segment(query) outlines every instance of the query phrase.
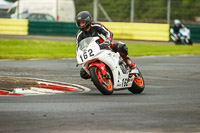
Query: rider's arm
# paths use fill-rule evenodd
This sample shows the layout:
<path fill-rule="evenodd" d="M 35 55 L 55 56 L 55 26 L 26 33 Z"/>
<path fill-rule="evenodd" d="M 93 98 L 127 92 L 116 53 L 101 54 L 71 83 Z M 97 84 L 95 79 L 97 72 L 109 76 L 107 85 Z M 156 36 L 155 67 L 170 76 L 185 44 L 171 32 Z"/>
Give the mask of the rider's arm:
<path fill-rule="evenodd" d="M 104 25 L 100 24 L 101 23 L 92 22 L 92 25 L 91 26 L 95 28 L 98 32 L 98 33 L 103 35 L 105 38 L 105 39 L 109 39 L 107 40 L 111 41 L 113 37 L 113 33 L 107 29 Z"/>
<path fill-rule="evenodd" d="M 182 23 L 180 27 L 181 28 L 186 28 Z"/>
<path fill-rule="evenodd" d="M 172 27 L 170 30 L 171 35 L 172 34 L 174 34 L 174 29 Z"/>
<path fill-rule="evenodd" d="M 76 38 L 76 45 L 78 45 L 78 43 L 82 40 L 81 33 L 82 35 L 82 31 L 79 30 L 77 33 Z"/>

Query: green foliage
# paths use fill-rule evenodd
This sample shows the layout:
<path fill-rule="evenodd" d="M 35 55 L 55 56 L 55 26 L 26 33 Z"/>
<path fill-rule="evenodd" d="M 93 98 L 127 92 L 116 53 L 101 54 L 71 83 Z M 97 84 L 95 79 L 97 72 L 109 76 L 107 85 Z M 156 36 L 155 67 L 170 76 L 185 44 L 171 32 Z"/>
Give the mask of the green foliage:
<path fill-rule="evenodd" d="M 193 20 L 194 22 L 195 17 L 200 16 L 199 11 L 200 13 L 200 1 L 198 0 L 174 0 L 176 1 L 171 0 L 172 2 L 172 8 L 171 6 L 172 14 L 172 19 L 178 18 L 182 20 Z"/>
<path fill-rule="evenodd" d="M 135 3 L 135 19 L 137 19 L 141 21 L 146 22 L 150 21 L 152 22 L 156 19 L 166 19 L 166 13 L 167 9 L 166 4 L 167 6 L 166 1 L 160 0 L 150 0 L 146 1 L 142 0 L 136 0 Z"/>
<path fill-rule="evenodd" d="M 134 20 L 137 22 L 157 22 L 166 23 L 167 21 L 167 6 L 168 0 L 134 0 Z M 200 0 L 171 0 L 171 16 L 172 24 L 174 19 L 179 19 L 184 21 L 182 22 L 192 22 L 194 23 L 196 17 L 200 16 L 199 11 L 200 13 Z M 122 22 L 130 21 L 131 0 L 99 0 L 99 1 L 102 5 L 110 17 L 113 21 L 124 21 Z M 91 12 L 92 15 L 93 13 L 93 0 L 75 0 L 76 11 L 77 13 L 83 10 L 87 10 Z M 107 21 L 105 17 L 99 8 L 98 14 L 99 13 L 98 17 L 99 21 Z"/>
<path fill-rule="evenodd" d="M 88 11 L 92 14 L 90 15 L 93 15 L 93 0 L 74 0 L 76 9 L 76 14 L 77 14 L 81 11 Z"/>
<path fill-rule="evenodd" d="M 120 20 L 126 21 L 130 21 L 130 5 L 131 3 L 130 2 L 132 1 L 128 0 L 122 0 L 124 1 L 118 0 L 100 0 L 100 2 L 104 8 L 107 12 L 109 16 L 110 16 L 113 21 L 122 21 Z M 101 19 L 105 18 L 102 12 L 100 10 L 99 12 L 99 19 Z"/>

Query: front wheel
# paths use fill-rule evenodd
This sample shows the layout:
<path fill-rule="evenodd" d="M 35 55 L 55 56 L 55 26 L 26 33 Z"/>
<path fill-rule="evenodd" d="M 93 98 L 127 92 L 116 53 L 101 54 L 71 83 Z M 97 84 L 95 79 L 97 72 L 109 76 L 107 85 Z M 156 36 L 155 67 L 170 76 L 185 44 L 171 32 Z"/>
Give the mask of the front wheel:
<path fill-rule="evenodd" d="M 113 86 L 111 78 L 108 78 L 104 77 L 101 71 L 98 67 L 94 66 L 89 69 L 90 75 L 94 84 L 101 93 L 105 95 L 111 95 L 113 92 Z M 111 77 L 110 74 L 109 77 Z"/>
<path fill-rule="evenodd" d="M 131 88 L 128 89 L 129 91 L 135 94 L 139 94 L 142 93 L 145 87 L 145 85 L 143 77 L 140 71 L 139 72 L 137 75 L 134 76 L 136 76 L 131 87 Z"/>

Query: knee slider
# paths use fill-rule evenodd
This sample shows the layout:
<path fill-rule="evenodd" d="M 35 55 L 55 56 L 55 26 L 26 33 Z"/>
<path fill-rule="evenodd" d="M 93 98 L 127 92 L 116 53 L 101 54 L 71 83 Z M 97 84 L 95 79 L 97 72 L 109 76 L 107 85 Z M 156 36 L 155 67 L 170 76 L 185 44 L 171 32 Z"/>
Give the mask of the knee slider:
<path fill-rule="evenodd" d="M 88 79 L 87 72 L 82 68 L 81 67 L 80 74 L 81 78 L 86 79 Z"/>

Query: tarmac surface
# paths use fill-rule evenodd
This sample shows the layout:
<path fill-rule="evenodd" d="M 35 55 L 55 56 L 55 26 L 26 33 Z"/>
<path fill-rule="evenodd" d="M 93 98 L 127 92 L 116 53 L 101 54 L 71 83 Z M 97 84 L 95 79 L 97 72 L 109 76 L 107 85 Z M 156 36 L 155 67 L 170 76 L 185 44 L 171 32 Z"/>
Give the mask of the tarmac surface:
<path fill-rule="evenodd" d="M 0 132 L 3 133 L 59 133 L 98 133 L 102 132 L 115 133 L 138 133 L 145 132 L 158 133 L 162 132 L 191 133 L 200 133 L 200 56 L 166 56 L 134 57 L 132 59 L 137 65 L 143 74 L 146 85 L 146 87 L 143 93 L 139 95 L 132 94 L 127 90 L 114 92 L 114 94 L 110 96 L 104 96 L 98 91 L 90 80 L 85 80 L 80 78 L 79 73 L 80 67 L 76 67 L 76 59 L 42 60 L 0 60 L 0 77 L 19 77 L 36 78 L 78 84 L 85 86 L 91 89 L 91 91 L 86 93 L 72 94 L 66 94 L 27 96 L 0 96 Z"/>
<path fill-rule="evenodd" d="M 45 40 L 60 41 L 74 41 L 74 42 L 76 41 L 76 37 L 59 36 L 49 36 L 33 35 L 4 35 L 0 34 L 0 38 L 20 39 L 26 39 Z M 153 44 L 161 44 L 174 45 L 174 43 L 172 42 L 165 42 L 161 41 L 163 42 L 155 41 L 151 41 L 135 40 L 124 40 L 126 39 L 122 40 L 122 39 L 120 40 L 114 39 L 114 42 L 121 41 L 125 42 L 126 43 L 135 43 L 140 44 L 144 43 Z"/>

